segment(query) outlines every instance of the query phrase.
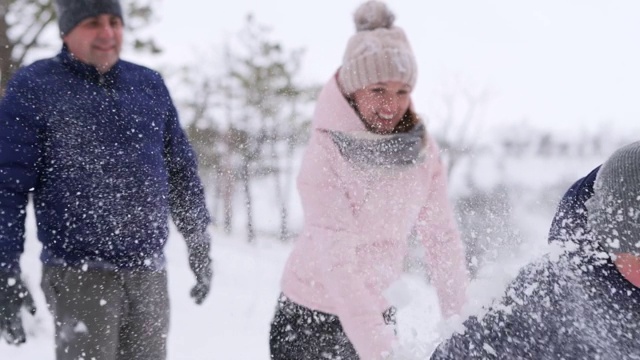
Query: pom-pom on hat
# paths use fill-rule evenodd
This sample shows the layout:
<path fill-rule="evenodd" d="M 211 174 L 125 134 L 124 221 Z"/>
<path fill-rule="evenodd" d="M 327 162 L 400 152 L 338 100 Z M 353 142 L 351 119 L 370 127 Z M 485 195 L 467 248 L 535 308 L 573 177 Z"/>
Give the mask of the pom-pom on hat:
<path fill-rule="evenodd" d="M 357 90 L 378 82 L 397 81 L 407 84 L 413 88 L 417 78 L 417 67 L 416 60 L 407 38 L 403 30 L 393 25 L 395 16 L 383 2 L 371 0 L 361 4 L 354 14 L 354 20 L 357 32 L 349 39 L 338 76 L 343 91 L 349 95 Z"/>
<path fill-rule="evenodd" d="M 55 5 L 58 18 L 58 23 L 61 35 L 64 35 L 68 33 L 83 20 L 89 17 L 97 16 L 103 14 L 110 14 L 115 15 L 123 19 L 122 10 L 119 0 L 55 0 Z"/>

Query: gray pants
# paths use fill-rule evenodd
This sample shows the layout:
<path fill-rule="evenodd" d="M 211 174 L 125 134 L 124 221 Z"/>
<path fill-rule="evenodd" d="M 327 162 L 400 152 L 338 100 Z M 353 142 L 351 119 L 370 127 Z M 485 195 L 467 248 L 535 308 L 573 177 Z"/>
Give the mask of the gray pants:
<path fill-rule="evenodd" d="M 166 360 L 166 340 L 169 324 L 169 305 L 166 272 L 92 269 L 86 271 L 65 267 L 43 266 L 42 287 L 49 307 L 54 317 L 56 338 L 56 360 L 146 360 Z"/>

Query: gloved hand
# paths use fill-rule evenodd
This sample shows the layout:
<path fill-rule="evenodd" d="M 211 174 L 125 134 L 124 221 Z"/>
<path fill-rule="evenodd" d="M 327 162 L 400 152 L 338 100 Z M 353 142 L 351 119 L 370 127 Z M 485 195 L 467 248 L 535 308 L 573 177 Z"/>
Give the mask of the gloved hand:
<path fill-rule="evenodd" d="M 212 261 L 209 254 L 211 240 L 207 231 L 193 235 L 186 239 L 189 256 L 189 265 L 196 278 L 196 284 L 191 290 L 190 294 L 197 304 L 202 304 L 209 292 L 213 275 L 212 265 Z"/>
<path fill-rule="evenodd" d="M 22 323 L 21 308 L 24 307 L 33 315 L 37 311 L 33 300 L 28 290 L 22 281 L 19 275 L 0 270 L 0 335 L 10 344 L 20 344 L 26 342 L 26 337 Z"/>

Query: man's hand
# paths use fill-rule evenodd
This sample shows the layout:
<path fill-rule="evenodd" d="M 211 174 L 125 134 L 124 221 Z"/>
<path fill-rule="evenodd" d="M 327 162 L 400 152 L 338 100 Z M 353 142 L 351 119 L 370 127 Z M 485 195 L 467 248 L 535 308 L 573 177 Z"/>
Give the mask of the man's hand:
<path fill-rule="evenodd" d="M 20 344 L 26 342 L 26 337 L 22 323 L 21 308 L 24 307 L 33 315 L 36 311 L 34 302 L 28 290 L 22 281 L 19 275 L 0 270 L 0 335 L 10 344 Z"/>
<path fill-rule="evenodd" d="M 190 293 L 196 304 L 201 304 L 205 299 L 209 293 L 213 274 L 212 265 L 212 261 L 209 254 L 211 240 L 209 234 L 206 232 L 196 234 L 186 239 L 189 256 L 189 265 L 196 278 L 196 284 L 192 289 Z"/>

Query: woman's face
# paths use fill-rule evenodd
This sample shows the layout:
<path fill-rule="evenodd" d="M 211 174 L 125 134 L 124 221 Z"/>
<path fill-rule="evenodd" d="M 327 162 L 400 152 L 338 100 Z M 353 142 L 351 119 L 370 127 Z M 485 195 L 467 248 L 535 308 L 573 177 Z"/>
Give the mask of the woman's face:
<path fill-rule="evenodd" d="M 391 133 L 396 126 L 401 120 L 409 107 L 410 103 L 410 94 L 411 88 L 409 85 L 396 81 L 389 81 L 372 84 L 356 91 L 353 96 L 356 105 L 363 119 L 374 132 L 382 134 L 386 134 Z"/>

